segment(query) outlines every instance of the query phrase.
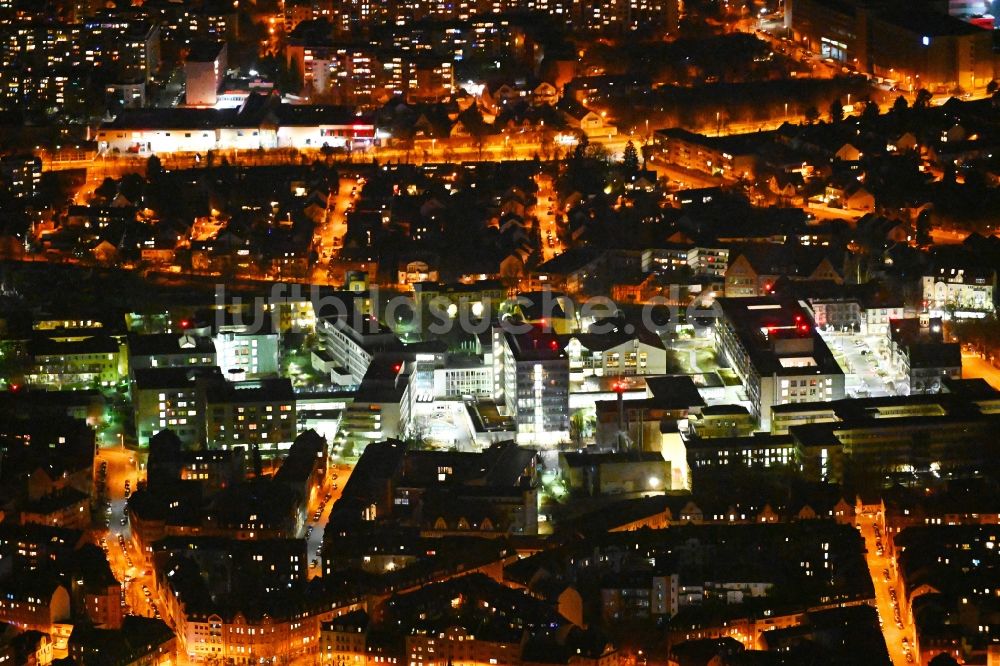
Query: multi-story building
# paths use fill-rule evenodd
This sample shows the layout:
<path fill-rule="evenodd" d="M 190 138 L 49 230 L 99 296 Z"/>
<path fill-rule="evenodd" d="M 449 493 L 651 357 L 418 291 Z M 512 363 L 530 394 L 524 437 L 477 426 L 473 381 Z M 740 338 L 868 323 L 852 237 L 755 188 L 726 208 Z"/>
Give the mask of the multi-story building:
<path fill-rule="evenodd" d="M 992 414 L 1000 412 L 1000 393 L 981 380 L 944 380 L 945 390 L 934 395 L 892 396 L 873 398 L 852 399 L 829 403 L 807 403 L 787 404 L 775 408 L 771 431 L 775 434 L 785 434 L 791 426 L 847 420 L 854 414 L 863 414 L 872 419 L 885 419 L 927 416 L 940 416 L 953 413 L 979 412 L 983 414 Z"/>
<path fill-rule="evenodd" d="M 185 47 L 199 40 L 216 41 L 223 41 L 238 35 L 238 0 L 225 2 L 201 3 L 156 2 L 146 2 L 144 6 L 152 17 L 161 25 L 163 40 Z"/>
<path fill-rule="evenodd" d="M 677 573 L 634 572 L 605 577 L 601 582 L 602 619 L 610 622 L 619 621 L 629 618 L 655 618 L 676 615 L 679 609 L 679 577 Z"/>
<path fill-rule="evenodd" d="M 18 525 L 11 521 L 0 522 L 0 555 L 4 575 L 12 573 L 15 566 L 18 571 L 30 572 L 43 567 L 65 564 L 77 548 L 83 544 L 84 531 L 33 523 Z"/>
<path fill-rule="evenodd" d="M 222 379 L 219 367 L 179 367 L 138 369 L 134 372 L 131 390 L 137 439 L 140 446 L 148 446 L 151 439 L 162 430 L 168 429 L 175 433 L 185 447 L 193 448 L 201 441 L 203 413 L 197 390 L 197 382 L 200 377 Z"/>
<path fill-rule="evenodd" d="M 72 487 L 66 487 L 54 491 L 43 496 L 31 499 L 21 505 L 20 516 L 21 523 L 30 523 L 53 526 L 59 526 L 75 529 L 85 529 L 90 523 L 90 518 L 87 512 L 90 507 L 90 495 Z"/>
<path fill-rule="evenodd" d="M 746 388 L 753 413 L 764 429 L 769 428 L 772 406 L 795 402 L 813 402 L 819 400 L 836 400 L 844 397 L 844 375 L 829 349 L 818 333 L 807 311 L 794 302 L 784 302 L 771 298 L 718 298 L 721 314 L 715 325 L 716 349 L 721 359 L 732 367 Z"/>
<path fill-rule="evenodd" d="M 900 319 L 904 317 L 905 309 L 901 302 L 874 301 L 862 303 L 861 333 L 872 336 L 883 336 L 888 334 L 890 321 L 894 319 Z"/>
<path fill-rule="evenodd" d="M 69 592 L 53 575 L 13 576 L 0 583 L 0 621 L 14 625 L 24 630 L 33 630 L 52 635 L 57 629 L 57 625 L 70 622 L 71 616 L 71 602 Z"/>
<path fill-rule="evenodd" d="M 160 27 L 155 21 L 112 11 L 105 11 L 85 20 L 81 34 L 83 41 L 83 60 L 86 65 L 108 70 L 113 80 L 149 82 L 160 66 Z"/>
<path fill-rule="evenodd" d="M 276 375 L 279 371 L 279 334 L 273 329 L 271 319 L 265 319 L 265 324 L 261 326 L 233 323 L 222 324 L 216 327 L 214 342 L 218 357 L 219 367 L 231 378 L 237 377 L 251 379 Z"/>
<path fill-rule="evenodd" d="M 996 270 L 967 267 L 940 267 L 929 275 L 924 275 L 921 280 L 924 309 L 933 316 L 954 316 L 959 318 L 982 317 L 994 311 L 996 294 L 997 280 Z"/>
<path fill-rule="evenodd" d="M 490 398 L 493 393 L 493 368 L 477 360 L 449 359 L 443 366 L 434 368 L 434 396 L 447 399 L 453 399 L 471 396 L 478 398 Z"/>
<path fill-rule="evenodd" d="M 119 342 L 110 336 L 99 334 L 67 337 L 50 337 L 36 336 L 29 344 L 29 352 L 32 362 L 31 367 L 26 374 L 26 380 L 29 386 L 52 389 L 73 388 L 77 389 L 116 386 L 123 376 L 122 351 Z"/>
<path fill-rule="evenodd" d="M 514 664 L 519 663 L 522 649 L 521 640 L 522 632 L 518 629 L 508 626 L 505 631 L 499 625 L 495 631 L 480 633 L 475 626 L 452 625 L 433 634 L 415 632 L 406 636 L 404 649 L 407 662 L 431 665 L 436 663 L 469 664 L 485 663 Z M 435 661 L 424 661 L 431 658 Z"/>
<path fill-rule="evenodd" d="M 375 353 L 382 351 L 391 351 L 399 348 L 399 342 L 391 330 L 384 326 L 374 317 L 357 312 L 353 314 L 339 314 L 318 319 L 317 332 L 325 350 L 335 367 L 344 369 L 354 384 L 360 384 L 366 373 Z"/>
<path fill-rule="evenodd" d="M 301 149 L 344 146 L 359 148 L 371 145 L 375 137 L 375 128 L 370 119 L 358 116 L 353 108 L 334 106 L 293 105 L 281 103 L 278 97 L 249 93 L 243 103 L 235 108 L 212 108 L 125 109 L 98 129 L 96 138 L 99 151 L 148 155 L 155 153 L 188 152 L 203 153 L 210 150 L 243 150 L 280 147 Z"/>
<path fill-rule="evenodd" d="M 830 282 L 842 284 L 844 277 L 836 257 L 828 248 L 807 247 L 764 242 L 745 245 L 729 254 L 729 263 L 725 271 L 725 293 L 726 297 L 768 296 L 774 293 L 778 280 L 782 278 L 795 282 Z"/>
<path fill-rule="evenodd" d="M 703 275 L 715 278 L 724 277 L 729 260 L 729 247 L 705 247 L 696 245 L 688 251 L 687 265 L 698 275 Z"/>
<path fill-rule="evenodd" d="M 809 298 L 808 303 L 812 317 L 817 326 L 825 330 L 842 331 L 860 331 L 862 318 L 861 305 L 858 299 L 849 297 L 839 298 Z"/>
<path fill-rule="evenodd" d="M 663 154 L 663 158 L 666 162 L 697 171 L 713 174 L 721 174 L 734 179 L 744 176 L 752 175 L 755 171 L 757 159 L 754 144 L 741 136 L 723 137 L 711 137 L 679 128 L 671 128 L 654 131 L 653 145 Z"/>
<path fill-rule="evenodd" d="M 572 380 L 580 380 L 589 376 L 603 377 L 629 375 L 659 375 L 666 374 L 666 350 L 656 337 L 621 333 L 600 334 L 594 333 L 577 333 L 564 337 L 564 349 L 569 358 L 569 363 Z"/>
<path fill-rule="evenodd" d="M 892 368 L 899 377 L 902 385 L 896 387 L 899 392 L 907 394 L 934 393 L 942 391 L 944 378 L 961 379 L 962 371 L 961 349 L 959 343 L 945 343 L 941 319 L 922 317 L 891 320 L 886 341 L 888 346 L 885 351 Z"/>
<path fill-rule="evenodd" d="M 965 473 L 979 469 L 997 454 L 981 442 L 991 441 L 986 433 L 997 426 L 997 416 L 1000 412 L 1000 393 L 979 380 L 956 380 L 944 379 L 945 390 L 939 393 L 778 405 L 773 410 L 771 429 L 774 435 L 791 435 L 795 449 L 795 459 L 809 475 L 818 478 L 841 479 L 847 470 L 856 475 L 876 475 L 895 472 L 912 473 Z"/>
<path fill-rule="evenodd" d="M 4 189 L 11 199 L 24 202 L 30 200 L 37 194 L 42 172 L 42 164 L 40 159 L 34 156 L 20 156 L 13 155 L 0 157 L 0 189 Z"/>
<path fill-rule="evenodd" d="M 668 272 L 682 269 L 689 266 L 689 257 L 694 247 L 691 243 L 673 243 L 662 245 L 658 247 L 644 249 L 642 255 L 642 269 L 643 273 L 658 271 Z"/>
<path fill-rule="evenodd" d="M 504 403 L 507 411 L 516 421 L 518 443 L 551 446 L 569 439 L 569 391 L 570 369 L 569 359 L 557 335 L 533 327 L 527 332 L 518 334 L 505 329 L 501 335 L 502 352 L 501 371 Z"/>
<path fill-rule="evenodd" d="M 436 102 L 445 99 L 454 92 L 454 76 L 453 63 L 450 55 L 437 56 L 433 54 L 426 54 L 416 57 L 404 52 L 382 53 L 379 57 L 382 66 L 381 88 L 385 97 L 401 96 L 412 102 Z"/>
<path fill-rule="evenodd" d="M 787 435 L 776 435 L 763 434 L 756 436 L 720 437 L 707 438 L 695 437 L 686 441 L 688 463 L 691 469 L 697 469 L 705 467 L 765 467 L 789 465 L 795 462 L 795 448 L 791 438 Z"/>
<path fill-rule="evenodd" d="M 434 332 L 433 325 L 445 326 L 460 321 L 476 321 L 495 316 L 506 297 L 506 292 L 500 281 L 484 280 L 469 284 L 461 283 L 442 283 L 427 281 L 413 283 L 414 310 L 418 315 L 421 333 Z"/>
<path fill-rule="evenodd" d="M 204 441 L 208 447 L 228 449 L 238 445 L 248 446 L 262 452 L 273 453 L 290 447 L 296 435 L 295 398 L 290 380 L 274 378 L 251 381 L 231 382 L 224 380 L 200 381 L 198 389 L 200 399 L 203 403 Z"/>
<path fill-rule="evenodd" d="M 797 0 L 785 4 L 785 26 L 790 27 L 796 40 L 823 56 L 851 66 L 861 71 L 898 82 L 909 89 L 921 88 L 951 90 L 958 87 L 968 91 L 994 78 L 991 31 L 927 8 L 903 6 L 895 3 L 871 4 L 856 0 L 833 3 L 822 0 Z"/>
<path fill-rule="evenodd" d="M 254 663 L 282 654 L 290 658 L 319 654 L 321 624 L 356 608 L 352 604 L 336 601 L 332 595 L 317 589 L 307 592 L 304 586 L 309 572 L 304 541 L 300 539 L 274 539 L 238 540 L 198 537 L 170 537 L 157 542 L 152 557 L 156 592 L 163 601 L 165 616 L 171 619 L 178 638 L 178 646 L 191 660 Z M 213 581 L 223 584 L 226 590 L 251 590 L 253 594 L 238 595 L 224 591 L 205 597 L 199 596 L 208 590 L 197 571 L 213 571 Z M 194 604 L 194 597 L 203 600 Z"/>
<path fill-rule="evenodd" d="M 188 369 L 218 366 L 216 350 L 212 339 L 206 336 L 199 336 L 188 334 L 128 334 L 128 346 L 129 372 L 134 380 L 137 371 L 145 369 L 179 367 Z"/>
<path fill-rule="evenodd" d="M 688 434 L 693 437 L 705 439 L 730 437 L 729 438 L 749 437 L 753 432 L 756 425 L 755 420 L 747 408 L 741 405 L 726 405 L 706 405 L 688 416 Z"/>
<path fill-rule="evenodd" d="M 190 106 L 200 106 L 215 107 L 218 101 L 218 94 L 227 69 L 227 45 L 223 42 L 198 42 L 191 47 L 185 60 L 184 66 L 185 84 L 185 103 Z"/>
<path fill-rule="evenodd" d="M 150 440 L 147 467 L 147 485 L 155 489 L 178 480 L 197 481 L 205 490 L 217 491 L 243 481 L 247 470 L 246 451 L 242 448 L 223 450 L 186 450 L 183 443 L 173 430 L 168 429 L 158 433 Z"/>
<path fill-rule="evenodd" d="M 90 72 L 83 68 L 82 29 L 80 25 L 25 18 L 0 27 L 0 108 L 9 109 L 56 111 L 71 111 L 83 108 L 89 91 L 86 85 Z"/>
<path fill-rule="evenodd" d="M 320 653 L 321 663 L 325 666 L 366 666 L 366 639 L 369 616 L 362 610 L 348 613 L 322 624 L 320 636 Z"/>
<path fill-rule="evenodd" d="M 126 615 L 118 627 L 95 626 L 85 623 L 77 623 L 68 638 L 69 659 L 75 663 L 89 663 L 95 661 L 109 661 L 136 666 L 166 666 L 176 660 L 177 642 L 176 637 L 170 626 L 161 620 L 137 615 Z"/>

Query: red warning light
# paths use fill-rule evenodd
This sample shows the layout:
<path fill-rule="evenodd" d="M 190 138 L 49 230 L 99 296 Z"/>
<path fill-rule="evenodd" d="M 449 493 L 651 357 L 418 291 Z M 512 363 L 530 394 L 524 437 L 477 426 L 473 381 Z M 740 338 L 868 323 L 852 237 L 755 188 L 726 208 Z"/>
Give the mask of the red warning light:
<path fill-rule="evenodd" d="M 558 349 L 558 343 L 556 340 L 552 340 L 551 342 L 550 340 L 550 348 L 554 351 Z"/>
<path fill-rule="evenodd" d="M 808 325 L 803 323 L 799 327 L 800 332 L 806 333 L 810 330 Z"/>
<path fill-rule="evenodd" d="M 192 324 L 191 320 L 185 318 L 185 319 L 180 320 L 179 325 L 182 330 L 186 330 L 190 328 L 191 328 Z"/>
<path fill-rule="evenodd" d="M 401 363 L 397 363 L 393 365 L 394 372 L 398 373 L 401 369 L 402 365 Z"/>

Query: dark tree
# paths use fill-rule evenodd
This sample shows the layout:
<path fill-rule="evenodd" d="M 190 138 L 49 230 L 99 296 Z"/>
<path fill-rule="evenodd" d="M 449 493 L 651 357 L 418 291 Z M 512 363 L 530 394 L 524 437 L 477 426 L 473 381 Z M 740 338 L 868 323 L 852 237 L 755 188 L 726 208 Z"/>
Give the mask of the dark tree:
<path fill-rule="evenodd" d="M 804 112 L 804 117 L 807 124 L 813 124 L 818 121 L 820 115 L 818 109 L 814 106 L 810 105 Z"/>
<path fill-rule="evenodd" d="M 947 184 L 954 185 L 957 181 L 957 174 L 954 162 L 950 160 L 946 160 L 942 169 L 942 182 Z"/>
<path fill-rule="evenodd" d="M 146 182 L 144 178 L 136 173 L 129 173 L 122 177 L 119 184 L 119 191 L 126 199 L 135 204 L 140 202 L 143 196 L 144 189 Z"/>
<path fill-rule="evenodd" d="M 106 177 L 102 183 L 96 188 L 94 193 L 96 197 L 105 201 L 109 201 L 115 197 L 118 191 L 118 186 L 116 181 L 110 177 Z"/>
<path fill-rule="evenodd" d="M 39 185 L 39 190 L 36 201 L 40 205 L 61 208 L 71 203 L 73 191 L 83 186 L 86 179 L 86 172 L 81 170 L 82 175 L 78 178 L 78 182 L 73 182 L 67 175 L 75 175 L 65 171 L 43 171 Z"/>
<path fill-rule="evenodd" d="M 862 113 L 862 120 L 867 123 L 873 123 L 878 119 L 880 112 L 878 104 L 873 100 L 866 100 Z"/>
<path fill-rule="evenodd" d="M 925 109 L 929 107 L 932 99 L 932 94 L 926 89 L 923 88 L 917 91 L 914 103 L 914 109 Z"/>
<path fill-rule="evenodd" d="M 146 178 L 149 180 L 154 180 L 164 173 L 160 158 L 154 154 L 148 158 L 146 168 Z"/>
<path fill-rule="evenodd" d="M 636 173 L 639 169 L 639 158 L 637 149 L 631 140 L 627 142 L 627 143 L 624 149 L 623 158 L 623 166 L 626 171 L 630 173 Z"/>
<path fill-rule="evenodd" d="M 923 246 L 931 245 L 931 220 L 930 211 L 926 209 L 919 213 L 916 222 L 916 241 L 918 245 Z"/>
<path fill-rule="evenodd" d="M 841 99 L 837 98 L 831 102 L 829 110 L 831 122 L 838 123 L 844 121 L 844 108 Z"/>
<path fill-rule="evenodd" d="M 991 95 L 995 93 L 1000 87 L 996 80 L 991 80 L 986 87 L 986 92 Z"/>
<path fill-rule="evenodd" d="M 898 115 L 904 113 L 908 108 L 908 102 L 904 96 L 901 95 L 897 97 L 892 106 L 892 112 Z"/>

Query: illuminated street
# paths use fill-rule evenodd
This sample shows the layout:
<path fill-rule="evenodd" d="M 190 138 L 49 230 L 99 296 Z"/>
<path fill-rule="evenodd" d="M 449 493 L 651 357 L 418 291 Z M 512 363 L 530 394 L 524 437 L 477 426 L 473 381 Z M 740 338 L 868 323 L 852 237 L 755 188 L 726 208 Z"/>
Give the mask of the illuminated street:
<path fill-rule="evenodd" d="M 995 388 L 1000 388 L 1000 369 L 993 365 L 987 360 L 980 355 L 967 352 L 963 352 L 962 357 L 962 361 L 963 377 L 970 378 L 982 378 Z"/>
<path fill-rule="evenodd" d="M 886 551 L 886 537 L 879 517 L 864 514 L 858 517 L 859 527 L 864 538 L 867 551 L 866 557 L 876 594 L 877 609 L 886 643 L 895 666 L 901 666 L 914 662 L 916 655 L 908 646 L 915 646 L 915 631 L 907 610 L 900 605 L 903 599 L 903 588 L 899 580 L 896 564 L 890 553 Z M 879 542 L 883 547 L 883 555 L 879 555 Z M 878 529 L 881 536 L 875 533 Z"/>

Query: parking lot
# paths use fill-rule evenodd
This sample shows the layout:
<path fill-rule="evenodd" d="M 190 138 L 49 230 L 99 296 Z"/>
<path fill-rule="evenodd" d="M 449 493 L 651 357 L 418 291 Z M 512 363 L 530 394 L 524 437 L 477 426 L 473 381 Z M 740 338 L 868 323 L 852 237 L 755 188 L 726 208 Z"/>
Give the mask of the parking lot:
<path fill-rule="evenodd" d="M 866 336 L 854 333 L 820 332 L 822 336 L 845 374 L 845 397 L 878 397 L 897 394 L 902 388 L 899 378 L 890 373 L 888 361 L 880 356 L 881 336 Z"/>

